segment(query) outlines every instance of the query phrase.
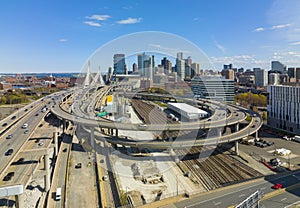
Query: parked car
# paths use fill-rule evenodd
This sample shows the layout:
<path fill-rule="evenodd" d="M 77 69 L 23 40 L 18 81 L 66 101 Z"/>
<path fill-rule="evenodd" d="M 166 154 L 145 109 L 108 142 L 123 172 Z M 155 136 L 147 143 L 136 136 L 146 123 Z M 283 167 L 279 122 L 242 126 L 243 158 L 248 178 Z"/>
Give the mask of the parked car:
<path fill-rule="evenodd" d="M 264 141 L 262 142 L 268 146 L 270 146 L 274 144 L 274 142 L 270 141 Z"/>
<path fill-rule="evenodd" d="M 279 189 L 283 187 L 284 186 L 280 183 L 277 183 L 273 185 L 272 188 L 275 189 Z"/>
<path fill-rule="evenodd" d="M 28 134 L 29 132 L 29 130 L 26 130 L 25 129 L 24 134 Z"/>
<path fill-rule="evenodd" d="M 75 167 L 76 169 L 80 169 L 82 166 L 82 164 L 80 163 L 76 164 Z"/>
<path fill-rule="evenodd" d="M 14 136 L 11 134 L 10 134 L 6 137 L 6 139 L 10 139 Z"/>
<path fill-rule="evenodd" d="M 13 120 L 17 117 L 15 116 L 11 117 L 11 119 Z"/>
<path fill-rule="evenodd" d="M 10 149 L 5 152 L 5 156 L 7 156 L 12 155 L 13 151 L 13 149 Z"/>

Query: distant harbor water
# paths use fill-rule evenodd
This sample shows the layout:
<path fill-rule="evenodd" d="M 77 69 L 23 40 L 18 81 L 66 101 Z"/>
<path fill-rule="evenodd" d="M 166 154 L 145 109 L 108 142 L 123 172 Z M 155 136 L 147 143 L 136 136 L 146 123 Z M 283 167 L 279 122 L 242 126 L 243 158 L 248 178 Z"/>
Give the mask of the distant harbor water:
<path fill-rule="evenodd" d="M 74 77 L 78 77 L 79 75 L 79 73 L 0 73 L 0 76 L 16 76 L 16 74 L 20 74 L 24 76 L 34 76 L 38 78 L 41 78 L 46 77 L 52 75 L 54 77 L 68 77 L 66 78 Z"/>

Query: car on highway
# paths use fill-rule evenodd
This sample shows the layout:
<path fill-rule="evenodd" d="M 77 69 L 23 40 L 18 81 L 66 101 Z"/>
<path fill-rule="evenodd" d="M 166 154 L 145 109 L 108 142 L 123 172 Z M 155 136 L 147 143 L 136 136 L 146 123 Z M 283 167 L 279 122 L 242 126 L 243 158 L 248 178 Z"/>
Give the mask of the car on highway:
<path fill-rule="evenodd" d="M 7 123 L 3 123 L 2 126 L 3 127 L 7 126 Z"/>
<path fill-rule="evenodd" d="M 140 124 L 139 127 L 146 128 L 148 126 L 145 124 Z"/>
<path fill-rule="evenodd" d="M 15 116 L 14 116 L 10 118 L 12 119 L 10 120 L 13 120 L 17 117 Z"/>
<path fill-rule="evenodd" d="M 44 145 L 44 142 L 41 142 L 37 145 L 42 146 Z"/>
<path fill-rule="evenodd" d="M 23 124 L 21 128 L 25 129 L 26 127 L 27 129 L 28 125 L 26 122 L 25 124 Z"/>
<path fill-rule="evenodd" d="M 270 141 L 264 141 L 262 142 L 268 146 L 270 146 L 274 144 L 274 142 Z"/>
<path fill-rule="evenodd" d="M 275 189 L 279 189 L 283 187 L 284 186 L 280 183 L 277 183 L 273 185 L 272 188 Z"/>
<path fill-rule="evenodd" d="M 25 129 L 24 134 L 28 134 L 29 132 L 29 130 L 26 130 Z"/>
<path fill-rule="evenodd" d="M 63 152 L 67 152 L 67 148 L 65 148 L 64 147 Z"/>
<path fill-rule="evenodd" d="M 80 169 L 82 166 L 82 164 L 80 163 L 76 164 L 75 167 L 76 169 Z"/>
<path fill-rule="evenodd" d="M 40 114 L 36 113 L 35 116 L 38 116 Z"/>
<path fill-rule="evenodd" d="M 57 201 L 61 199 L 61 188 L 57 188 L 56 190 L 55 197 L 56 202 Z"/>
<path fill-rule="evenodd" d="M 13 149 L 10 149 L 5 152 L 5 156 L 7 156 L 12 155 L 13 151 Z"/>
<path fill-rule="evenodd" d="M 25 112 L 29 110 L 28 109 L 24 109 Z"/>
<path fill-rule="evenodd" d="M 10 135 L 7 135 L 6 139 L 10 139 L 14 136 L 12 134 L 8 134 Z"/>

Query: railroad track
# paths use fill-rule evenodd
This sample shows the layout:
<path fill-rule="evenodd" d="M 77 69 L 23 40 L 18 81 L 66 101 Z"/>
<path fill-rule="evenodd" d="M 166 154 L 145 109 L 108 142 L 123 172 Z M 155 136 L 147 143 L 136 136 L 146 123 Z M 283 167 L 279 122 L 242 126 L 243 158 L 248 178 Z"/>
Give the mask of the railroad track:
<path fill-rule="evenodd" d="M 218 151 L 215 151 L 214 153 L 204 160 L 198 157 L 200 151 L 205 151 L 210 149 L 208 148 L 194 147 L 188 150 L 177 150 L 176 154 L 182 155 L 187 154 L 182 161 L 181 164 L 185 169 L 189 171 L 199 184 L 200 184 L 207 190 L 212 190 L 223 186 L 227 184 L 262 175 L 260 173 L 237 160 L 233 158 Z"/>

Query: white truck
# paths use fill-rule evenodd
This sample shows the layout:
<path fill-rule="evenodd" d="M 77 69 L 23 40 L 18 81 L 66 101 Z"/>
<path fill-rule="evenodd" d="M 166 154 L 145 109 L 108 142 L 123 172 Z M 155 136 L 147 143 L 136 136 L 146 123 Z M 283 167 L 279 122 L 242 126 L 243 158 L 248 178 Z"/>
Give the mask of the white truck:
<path fill-rule="evenodd" d="M 293 137 L 293 141 L 299 142 L 300 144 L 300 136 L 297 135 Z"/>
<path fill-rule="evenodd" d="M 61 188 L 57 188 L 56 191 L 55 200 L 57 201 L 61 199 Z"/>

